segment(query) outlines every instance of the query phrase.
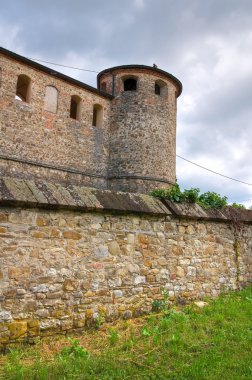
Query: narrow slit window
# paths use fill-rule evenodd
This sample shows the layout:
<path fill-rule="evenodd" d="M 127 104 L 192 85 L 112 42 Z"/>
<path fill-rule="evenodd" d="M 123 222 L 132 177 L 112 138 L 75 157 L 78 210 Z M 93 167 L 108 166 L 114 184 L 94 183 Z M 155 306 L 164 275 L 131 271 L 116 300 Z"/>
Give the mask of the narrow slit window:
<path fill-rule="evenodd" d="M 161 93 L 161 89 L 159 84 L 157 83 L 155 83 L 155 93 L 156 95 L 160 95 Z"/>
<path fill-rule="evenodd" d="M 22 74 L 18 76 L 18 77 L 16 89 L 16 94 L 15 99 L 28 103 L 30 102 L 31 88 L 31 81 L 29 77 L 23 74 Z"/>
<path fill-rule="evenodd" d="M 58 93 L 57 89 L 53 86 L 46 86 L 45 97 L 44 108 L 45 110 L 53 113 L 57 113 L 58 103 Z"/>
<path fill-rule="evenodd" d="M 124 80 L 124 91 L 136 91 L 137 89 L 137 80 L 134 78 L 128 78 Z"/>
<path fill-rule="evenodd" d="M 101 91 L 106 92 L 107 88 L 106 90 L 106 82 L 102 82 L 101 85 Z"/>
<path fill-rule="evenodd" d="M 80 121 L 81 107 L 81 98 L 79 96 L 75 95 L 74 94 L 71 98 L 70 111 L 70 118 L 74 119 L 78 121 Z"/>
<path fill-rule="evenodd" d="M 92 126 L 97 127 L 101 127 L 103 122 L 103 107 L 101 105 L 97 104 L 96 103 L 93 107 L 93 115 Z"/>

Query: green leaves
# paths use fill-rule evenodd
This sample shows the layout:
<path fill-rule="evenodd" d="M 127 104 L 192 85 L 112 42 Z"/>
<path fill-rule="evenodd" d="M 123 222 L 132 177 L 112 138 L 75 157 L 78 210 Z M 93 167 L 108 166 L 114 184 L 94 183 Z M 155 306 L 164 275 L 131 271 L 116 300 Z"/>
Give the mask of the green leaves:
<path fill-rule="evenodd" d="M 170 188 L 163 188 L 155 189 L 151 191 L 150 195 L 163 199 L 167 199 L 177 203 L 181 203 L 183 202 L 192 204 L 197 203 L 204 208 L 208 208 L 217 209 L 227 206 L 227 202 L 228 198 L 226 196 L 222 197 L 217 193 L 208 191 L 200 195 L 200 189 L 198 188 L 185 189 L 184 191 L 181 191 L 180 187 L 177 183 Z M 244 206 L 239 204 L 233 203 L 232 207 L 240 208 L 244 208 Z"/>
<path fill-rule="evenodd" d="M 73 340 L 69 338 L 70 343 L 71 341 L 71 346 L 63 348 L 61 351 L 60 356 L 62 358 L 87 358 L 89 355 L 88 351 L 83 347 L 79 345 L 79 341 L 77 340 Z"/>
<path fill-rule="evenodd" d="M 222 197 L 218 194 L 214 192 L 209 192 L 208 190 L 208 192 L 201 194 L 199 197 L 198 203 L 203 207 L 207 208 L 211 208 L 218 209 L 227 206 L 227 198 L 226 196 Z"/>

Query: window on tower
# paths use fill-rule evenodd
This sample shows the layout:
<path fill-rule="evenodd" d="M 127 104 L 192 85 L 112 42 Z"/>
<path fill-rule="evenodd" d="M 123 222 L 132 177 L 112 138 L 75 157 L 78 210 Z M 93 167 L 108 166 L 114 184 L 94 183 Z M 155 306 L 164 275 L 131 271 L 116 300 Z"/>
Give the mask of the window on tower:
<path fill-rule="evenodd" d="M 156 95 L 164 96 L 167 95 L 168 91 L 167 85 L 164 81 L 160 80 L 156 80 L 158 81 L 155 81 L 155 85 L 154 90 Z"/>
<path fill-rule="evenodd" d="M 102 82 L 101 85 L 101 91 L 106 92 L 106 82 Z"/>
<path fill-rule="evenodd" d="M 134 77 L 130 77 L 123 80 L 124 87 L 124 91 L 136 91 L 137 89 L 137 79 L 133 78 Z"/>

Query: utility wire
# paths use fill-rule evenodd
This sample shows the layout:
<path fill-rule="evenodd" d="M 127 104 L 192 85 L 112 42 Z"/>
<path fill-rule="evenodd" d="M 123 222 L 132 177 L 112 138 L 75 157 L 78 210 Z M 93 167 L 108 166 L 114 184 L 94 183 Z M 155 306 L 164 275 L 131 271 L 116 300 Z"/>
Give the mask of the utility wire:
<path fill-rule="evenodd" d="M 214 171 L 201 165 L 194 162 L 183 157 L 179 155 L 175 155 L 179 158 L 196 166 L 208 171 L 212 173 L 223 177 L 237 182 L 251 186 L 252 186 L 252 184 L 236 179 L 225 175 Z M 54 65 L 57 66 L 73 69 L 81 71 L 96 73 L 100 73 L 98 71 L 92 70 L 82 68 L 74 67 L 56 63 L 51 62 L 33 58 L 26 58 L 36 61 Z"/>
<path fill-rule="evenodd" d="M 26 57 L 31 60 L 45 63 L 50 64 L 57 66 L 73 69 L 83 71 L 96 73 L 100 73 L 97 71 L 86 69 L 75 67 L 65 65 L 51 62 L 38 59 L 32 58 Z"/>
<path fill-rule="evenodd" d="M 183 160 L 188 162 L 196 166 L 213 173 L 215 174 L 231 180 L 244 184 L 251 186 L 252 186 L 252 184 L 236 179 L 225 175 L 214 171 L 201 165 L 187 159 L 179 155 L 175 155 L 178 157 Z"/>

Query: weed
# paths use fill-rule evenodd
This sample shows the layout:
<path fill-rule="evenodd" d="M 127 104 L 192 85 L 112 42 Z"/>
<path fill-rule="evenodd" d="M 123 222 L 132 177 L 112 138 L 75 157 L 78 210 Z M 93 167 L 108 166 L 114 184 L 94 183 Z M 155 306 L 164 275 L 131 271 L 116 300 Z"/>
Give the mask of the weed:
<path fill-rule="evenodd" d="M 109 341 L 111 346 L 115 346 L 119 339 L 119 335 L 117 331 L 113 328 L 110 328 L 109 331 L 109 336 L 108 334 Z"/>
<path fill-rule="evenodd" d="M 163 306 L 163 301 L 161 300 L 154 300 L 152 303 L 152 311 L 154 312 L 158 312 L 162 310 Z"/>
<path fill-rule="evenodd" d="M 71 346 L 66 347 L 61 350 L 60 354 L 60 358 L 66 359 L 71 358 L 87 358 L 89 355 L 88 351 L 84 348 L 85 347 L 80 346 L 79 341 L 75 339 L 74 340 L 69 338 L 70 343 L 71 341 Z"/>

